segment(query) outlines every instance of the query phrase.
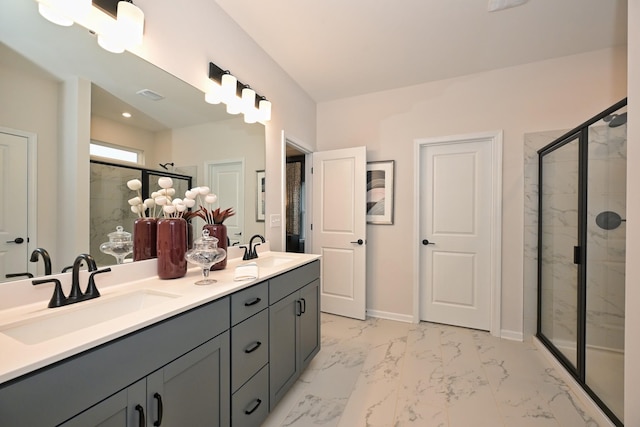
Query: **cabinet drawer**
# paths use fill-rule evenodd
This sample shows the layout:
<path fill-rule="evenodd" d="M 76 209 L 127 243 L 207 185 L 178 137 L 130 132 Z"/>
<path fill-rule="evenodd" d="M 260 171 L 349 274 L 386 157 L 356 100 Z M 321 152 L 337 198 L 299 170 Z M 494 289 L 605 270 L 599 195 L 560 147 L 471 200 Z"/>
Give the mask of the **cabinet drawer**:
<path fill-rule="evenodd" d="M 239 388 L 261 368 L 268 362 L 269 343 L 268 326 L 269 322 L 268 313 L 268 309 L 263 311 L 248 319 L 240 323 L 232 328 L 231 348 L 232 372 L 232 392 Z"/>
<path fill-rule="evenodd" d="M 259 312 L 268 306 L 268 282 L 261 283 L 231 295 L 231 324 L 235 325 L 240 322 Z"/>
<path fill-rule="evenodd" d="M 263 368 L 232 396 L 232 425 L 236 427 L 259 427 L 266 418 L 268 414 L 269 406 L 268 398 L 269 394 L 268 383 L 268 366 L 264 366 Z"/>
<path fill-rule="evenodd" d="M 269 280 L 269 304 L 273 304 L 288 295 L 296 291 L 305 285 L 320 277 L 320 262 L 317 260 L 299 267 Z"/>

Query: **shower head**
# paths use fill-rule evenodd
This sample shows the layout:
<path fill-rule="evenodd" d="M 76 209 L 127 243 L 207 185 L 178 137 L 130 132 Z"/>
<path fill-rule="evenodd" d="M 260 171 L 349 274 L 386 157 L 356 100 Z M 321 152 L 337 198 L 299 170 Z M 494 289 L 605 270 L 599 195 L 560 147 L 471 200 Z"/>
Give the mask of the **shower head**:
<path fill-rule="evenodd" d="M 603 118 L 604 121 L 609 123 L 609 127 L 613 127 L 612 128 L 620 126 L 626 123 L 627 121 L 627 114 L 625 111 L 625 113 L 609 115 Z"/>
<path fill-rule="evenodd" d="M 159 166 L 166 170 L 168 170 L 168 165 L 173 167 L 174 165 L 174 163 L 172 162 L 168 162 L 163 164 L 161 163 L 160 162 Z"/>

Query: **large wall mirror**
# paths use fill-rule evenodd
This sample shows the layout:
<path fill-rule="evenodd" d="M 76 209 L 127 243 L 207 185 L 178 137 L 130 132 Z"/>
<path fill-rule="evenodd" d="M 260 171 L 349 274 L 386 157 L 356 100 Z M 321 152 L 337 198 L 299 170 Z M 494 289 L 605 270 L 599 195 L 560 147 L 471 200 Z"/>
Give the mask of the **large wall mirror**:
<path fill-rule="evenodd" d="M 115 211 L 128 211 L 126 201 L 134 195 L 122 178 L 102 177 L 90 170 L 88 153 L 90 141 L 136 150 L 141 153 L 141 168 L 192 176 L 194 185 L 215 187 L 215 171 L 232 164 L 242 174 L 240 194 L 233 194 L 233 207 L 220 203 L 221 208 L 234 207 L 238 214 L 233 220 L 235 242 L 244 243 L 254 234 L 264 234 L 264 223 L 257 215 L 259 193 L 256 182 L 256 172 L 265 170 L 265 146 L 264 125 L 246 124 L 241 116 L 227 115 L 224 106 L 206 104 L 202 92 L 131 53 L 114 54 L 101 50 L 92 34 L 82 27 L 59 27 L 39 17 L 36 1 L 12 0 L 0 18 L 0 162 L 13 167 L 3 167 L 0 187 L 13 189 L 1 192 L 0 281 L 4 281 L 6 274 L 28 272 L 37 275 L 43 274 L 43 262 L 28 262 L 34 248 L 43 247 L 51 254 L 53 273 L 70 264 L 77 254 L 61 250 L 60 242 L 70 239 L 78 240 L 75 246 L 97 257 L 96 244 L 107 241 Z M 74 218 L 85 210 L 91 210 L 89 225 L 74 229 Z M 106 208 L 92 209 L 90 199 L 99 196 L 112 198 Z M 129 211 L 122 226 L 131 233 L 135 214 Z M 101 190 L 91 189 L 87 181 L 102 179 Z M 26 150 L 13 158 L 8 156 L 16 144 Z M 161 100 L 139 94 L 140 90 L 161 95 Z M 114 258 L 101 258 L 100 264 L 116 263 Z M 69 138 L 69 129 L 77 130 L 78 139 Z M 24 241 L 20 245 L 14 240 L 22 236 Z M 199 230 L 203 224 L 195 223 L 193 229 Z M 121 116 L 127 110 L 132 118 Z M 11 230 L 13 226 L 31 228 Z M 207 73 L 206 61 L 202 72 Z M 16 255 L 8 256 L 17 248 Z"/>

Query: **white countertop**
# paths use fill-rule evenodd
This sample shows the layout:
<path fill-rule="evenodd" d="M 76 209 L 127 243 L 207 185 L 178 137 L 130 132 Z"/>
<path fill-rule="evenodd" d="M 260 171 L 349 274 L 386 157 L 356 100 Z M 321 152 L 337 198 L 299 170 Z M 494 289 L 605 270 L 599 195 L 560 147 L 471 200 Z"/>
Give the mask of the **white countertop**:
<path fill-rule="evenodd" d="M 211 272 L 209 277 L 218 280 L 215 284 L 201 286 L 193 284 L 203 276 L 199 267 L 189 268 L 185 277 L 163 281 L 156 276 L 156 259 L 114 266 L 111 272 L 95 276 L 95 281 L 102 297 L 50 310 L 47 305 L 54 288 L 53 283 L 33 286 L 29 279 L 0 285 L 0 299 L 3 303 L 0 310 L 0 384 L 153 324 L 186 311 L 230 294 L 317 259 L 320 255 L 272 252 L 261 252 L 257 261 L 259 268 L 259 278 L 234 282 L 235 267 L 247 263 L 239 258 L 228 260 L 226 269 Z M 83 310 L 90 316 L 92 305 L 107 303 L 134 291 L 143 291 L 171 296 L 152 306 L 113 318 L 107 318 L 94 325 L 80 328 L 74 324 L 76 330 L 66 333 L 62 330 L 54 332 L 55 337 L 30 344 L 14 339 L 6 333 L 8 328 L 24 323 L 31 323 L 36 319 L 48 324 L 47 318 L 70 311 Z M 66 295 L 68 293 L 71 272 L 52 276 L 61 280 Z M 87 271 L 82 271 L 80 278 L 81 288 L 84 292 L 87 281 Z M 277 264 L 268 261 L 277 258 Z"/>

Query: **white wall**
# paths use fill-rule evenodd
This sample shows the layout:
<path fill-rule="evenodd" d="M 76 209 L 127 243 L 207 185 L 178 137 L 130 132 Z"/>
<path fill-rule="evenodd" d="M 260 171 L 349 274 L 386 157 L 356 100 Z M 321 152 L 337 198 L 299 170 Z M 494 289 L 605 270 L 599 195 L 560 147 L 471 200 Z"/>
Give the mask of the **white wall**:
<path fill-rule="evenodd" d="M 266 209 L 267 221 L 271 214 L 283 214 L 283 171 L 284 156 L 281 137 L 283 130 L 314 149 L 316 130 L 316 106 L 312 99 L 212 0 L 190 0 L 187 6 L 180 2 L 160 2 L 152 0 L 139 0 L 135 3 L 145 12 L 145 33 L 143 45 L 135 53 L 205 92 L 208 82 L 208 63 L 213 62 L 223 68 L 228 69 L 240 80 L 250 85 L 272 102 L 272 120 L 265 125 L 266 147 L 266 191 L 268 196 Z M 275 249 L 279 249 L 282 241 L 283 228 L 266 228 L 265 234 Z"/>
<path fill-rule="evenodd" d="M 413 236 L 414 191 L 413 145 L 415 139 L 504 129 L 503 186 L 502 330 L 512 336 L 523 333 L 523 142 L 525 132 L 572 128 L 626 96 L 626 49 L 600 51 L 508 68 L 405 88 L 318 104 L 317 149 L 323 150 L 366 145 L 368 160 L 396 160 L 395 224 L 391 226 L 367 225 L 367 309 L 402 316 L 412 315 L 413 305 L 412 282 L 414 269 L 412 251 L 418 243 L 419 236 Z"/>
<path fill-rule="evenodd" d="M 638 221 L 640 217 L 640 167 L 640 99 L 640 0 L 628 0 L 628 121 L 627 136 L 628 140 L 627 153 L 627 199 L 626 296 L 625 346 L 625 426 L 640 426 L 640 406 L 637 401 L 640 394 L 640 340 L 640 285 L 640 227 Z"/>

